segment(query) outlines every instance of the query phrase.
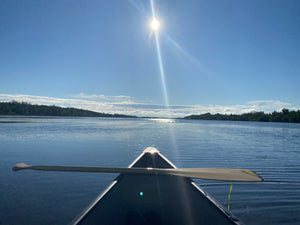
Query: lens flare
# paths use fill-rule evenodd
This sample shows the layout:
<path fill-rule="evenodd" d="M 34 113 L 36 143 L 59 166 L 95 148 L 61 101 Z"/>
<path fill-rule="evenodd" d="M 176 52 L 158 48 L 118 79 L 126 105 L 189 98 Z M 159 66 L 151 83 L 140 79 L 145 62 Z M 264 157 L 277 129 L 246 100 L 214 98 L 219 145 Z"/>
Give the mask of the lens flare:
<path fill-rule="evenodd" d="M 159 23 L 156 18 L 153 0 L 150 0 L 152 13 L 152 21 L 151 26 L 154 31 L 155 35 L 155 39 L 157 51 L 157 55 L 159 67 L 161 78 L 162 86 L 164 94 L 164 98 L 168 116 L 170 115 L 169 104 L 169 100 L 167 92 L 167 88 L 165 80 L 165 76 L 163 64 L 160 47 L 160 44 L 158 35 L 158 31 Z M 155 28 L 156 26 L 156 30 Z"/>
<path fill-rule="evenodd" d="M 150 0 L 151 7 L 152 13 L 152 21 L 151 26 L 153 31 L 155 35 L 156 49 L 159 68 L 162 86 L 163 91 L 167 117 L 171 116 L 169 100 L 166 82 L 162 57 L 161 53 L 159 37 L 158 33 L 159 23 L 156 16 L 154 6 L 154 1 Z M 178 155 L 178 153 L 175 135 L 172 126 L 168 126 L 170 135 L 171 144 L 172 148 L 176 155 Z M 157 188 L 159 191 L 159 198 L 161 199 L 159 180 L 157 180 Z M 186 208 L 185 206 L 187 212 L 191 212 L 190 211 L 188 203 Z M 186 192 L 186 190 L 183 190 L 184 195 Z M 189 222 L 192 223 L 192 221 Z"/>

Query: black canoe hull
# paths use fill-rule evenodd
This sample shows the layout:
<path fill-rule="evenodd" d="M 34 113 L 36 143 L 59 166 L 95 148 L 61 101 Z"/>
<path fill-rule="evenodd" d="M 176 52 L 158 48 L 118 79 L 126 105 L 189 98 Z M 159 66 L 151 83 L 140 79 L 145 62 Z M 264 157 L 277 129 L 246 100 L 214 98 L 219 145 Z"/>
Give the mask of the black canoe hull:
<path fill-rule="evenodd" d="M 114 181 L 91 205 L 75 222 L 76 225 L 89 225 L 93 224 L 116 225 L 136 224 L 143 225 L 150 224 L 179 225 L 195 224 L 199 225 L 234 224 L 242 224 L 238 219 L 234 218 L 218 203 L 207 194 L 190 179 L 182 177 L 172 176 L 144 175 L 138 175 L 120 174 Z M 173 168 L 176 167 L 161 154 L 153 148 L 147 148 L 129 167 Z"/>

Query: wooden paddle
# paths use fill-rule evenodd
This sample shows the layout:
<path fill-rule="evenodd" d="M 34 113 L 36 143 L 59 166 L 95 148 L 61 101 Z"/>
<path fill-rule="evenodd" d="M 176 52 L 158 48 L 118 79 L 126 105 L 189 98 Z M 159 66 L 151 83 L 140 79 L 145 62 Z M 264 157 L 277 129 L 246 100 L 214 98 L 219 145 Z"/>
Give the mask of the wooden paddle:
<path fill-rule="evenodd" d="M 60 166 L 38 165 L 28 165 L 21 163 L 13 167 L 13 171 L 25 170 L 26 169 L 46 171 L 57 171 L 80 172 L 87 172 L 110 173 L 137 174 L 152 175 L 171 175 L 185 177 L 203 179 L 230 181 L 255 182 L 259 182 L 263 180 L 259 175 L 247 169 L 239 169 L 217 168 L 180 168 L 172 169 L 150 168 L 131 168 L 109 167 L 92 167 L 70 166 Z"/>

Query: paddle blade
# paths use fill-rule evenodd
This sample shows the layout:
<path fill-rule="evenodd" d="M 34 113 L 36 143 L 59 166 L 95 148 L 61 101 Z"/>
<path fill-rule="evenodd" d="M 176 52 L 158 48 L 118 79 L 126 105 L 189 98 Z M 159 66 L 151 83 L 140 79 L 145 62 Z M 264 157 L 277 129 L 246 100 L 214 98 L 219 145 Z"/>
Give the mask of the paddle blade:
<path fill-rule="evenodd" d="M 250 170 L 244 169 L 239 169 L 217 168 L 184 168 L 182 169 L 177 169 L 173 171 L 171 170 L 169 174 L 193 178 L 204 179 L 220 180 L 227 181 L 235 181 L 254 182 L 259 182 L 264 180 L 258 175 Z"/>

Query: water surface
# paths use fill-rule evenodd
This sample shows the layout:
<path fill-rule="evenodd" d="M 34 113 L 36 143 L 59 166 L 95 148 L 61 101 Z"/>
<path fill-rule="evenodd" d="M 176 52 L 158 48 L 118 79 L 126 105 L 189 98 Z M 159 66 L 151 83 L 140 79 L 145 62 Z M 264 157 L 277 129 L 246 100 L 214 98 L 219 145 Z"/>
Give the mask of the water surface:
<path fill-rule="evenodd" d="M 76 165 L 97 166 L 114 166 L 119 167 L 128 166 L 147 146 L 154 146 L 178 167 L 215 167 L 246 168 L 254 170 L 266 180 L 262 183 L 244 183 L 234 182 L 230 202 L 230 211 L 236 216 L 247 224 L 300 224 L 300 124 L 216 121 L 165 120 L 155 119 L 82 118 L 50 117 L 21 117 L 1 116 L 0 124 L 0 224 L 68 224 L 117 176 L 113 174 L 67 173 L 31 171 L 11 172 L 12 166 L 20 162 L 31 164 Z M 227 208 L 230 182 L 195 180 L 195 182 L 208 192 Z"/>

